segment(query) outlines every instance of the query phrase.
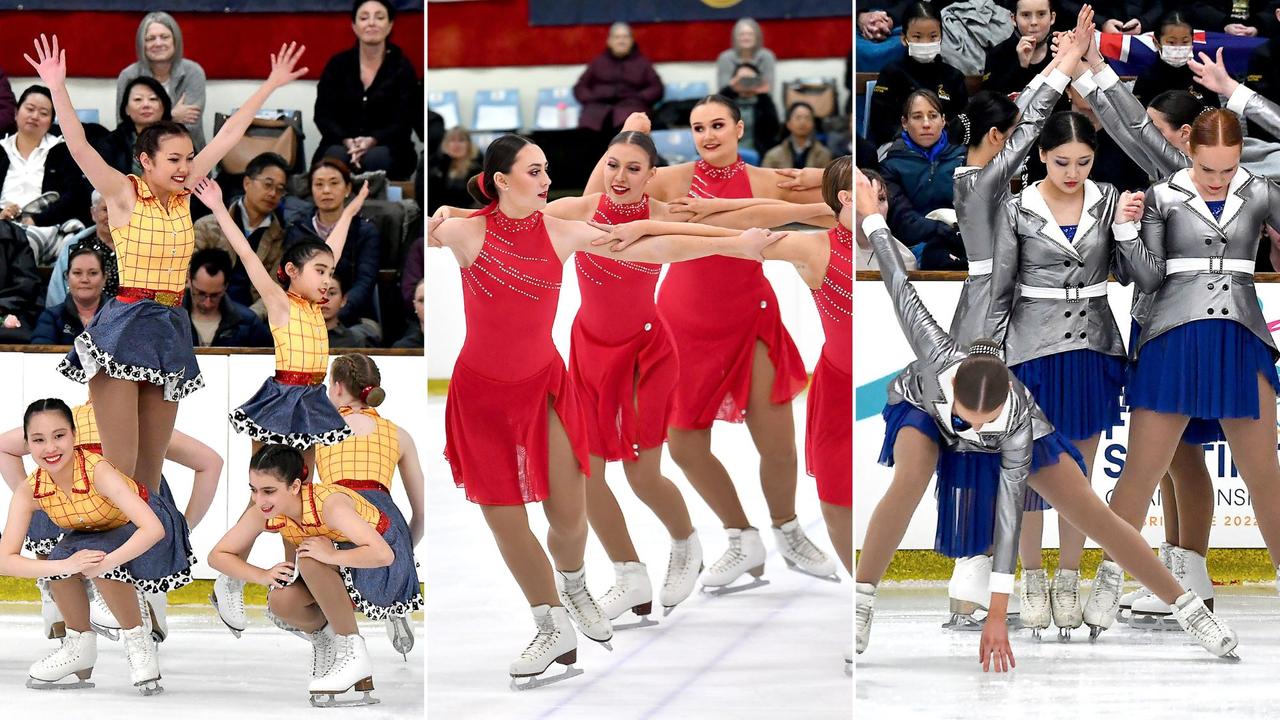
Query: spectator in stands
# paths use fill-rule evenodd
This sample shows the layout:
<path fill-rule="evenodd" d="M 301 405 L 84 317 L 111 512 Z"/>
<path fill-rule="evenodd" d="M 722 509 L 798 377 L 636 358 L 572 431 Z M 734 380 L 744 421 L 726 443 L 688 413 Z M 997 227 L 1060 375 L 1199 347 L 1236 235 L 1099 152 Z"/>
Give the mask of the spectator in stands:
<path fill-rule="evenodd" d="M 424 348 L 425 322 L 424 281 L 420 279 L 415 285 L 413 291 L 413 307 L 418 323 L 411 323 L 407 329 L 405 335 L 395 342 L 391 347 L 396 348 Z"/>
<path fill-rule="evenodd" d="M 414 287 L 424 279 L 424 251 L 425 245 L 423 236 L 419 236 L 410 246 L 406 256 L 401 278 L 401 290 L 404 298 L 406 309 L 412 309 L 414 301 Z"/>
<path fill-rule="evenodd" d="M 856 140 L 855 164 L 858 169 L 869 170 L 878 172 L 880 168 L 876 146 L 869 140 L 859 135 Z"/>
<path fill-rule="evenodd" d="M 1053 58 L 1050 52 L 1051 33 L 1056 17 L 1051 0 L 1014 0 L 1013 16 L 1015 27 L 1013 35 L 987 52 L 982 80 L 983 88 L 1007 95 L 1019 93 L 1033 77 L 1039 74 Z"/>
<path fill-rule="evenodd" d="M 88 245 L 78 245 L 70 252 L 67 272 L 63 280 L 68 290 L 63 303 L 47 306 L 40 316 L 30 340 L 31 344 L 44 345 L 70 345 L 74 340 L 94 318 L 103 305 L 105 277 L 103 257 Z"/>
<path fill-rule="evenodd" d="M 1224 32 L 1231 35 L 1247 37 L 1257 37 L 1272 26 L 1271 18 L 1274 17 L 1275 5 L 1268 0 L 1197 0 L 1197 2 L 1186 4 L 1188 17 L 1195 25 L 1197 29 Z"/>
<path fill-rule="evenodd" d="M 1183 90 L 1189 92 L 1208 107 L 1220 107 L 1220 101 L 1216 93 L 1208 92 L 1194 80 L 1194 74 L 1187 64 L 1193 56 L 1193 27 L 1187 13 L 1181 10 L 1174 10 L 1162 17 L 1157 26 L 1154 40 L 1159 53 L 1159 60 L 1151 64 L 1136 80 L 1133 87 L 1133 94 L 1143 105 L 1147 105 L 1158 95 L 1168 90 Z"/>
<path fill-rule="evenodd" d="M 400 48 L 387 40 L 394 26 L 395 10 L 391 3 L 380 0 L 356 0 L 352 12 L 352 28 L 357 40 L 356 46 L 336 54 L 327 63 L 317 87 L 314 120 L 322 135 L 313 163 L 324 157 L 334 157 L 363 170 L 385 170 L 391 179 L 406 180 L 415 172 L 416 156 L 411 138 L 415 119 L 421 112 L 421 105 L 413 106 L 417 93 L 417 80 L 413 66 Z"/>
<path fill-rule="evenodd" d="M 738 146 L 756 151 L 762 154 L 776 142 L 780 125 L 777 110 L 772 98 L 768 93 L 750 92 L 742 95 L 737 88 L 751 88 L 759 84 L 761 76 L 757 67 L 749 63 L 742 63 L 737 68 L 730 83 L 720 89 L 719 94 L 731 100 L 737 105 L 744 124 L 744 131 Z"/>
<path fill-rule="evenodd" d="M 635 45 L 630 26 L 623 22 L 616 22 L 609 29 L 606 49 L 592 60 L 574 86 L 574 96 L 582 106 L 579 122 L 580 127 L 614 136 L 633 112 L 650 112 L 663 95 L 663 85 L 651 62 Z"/>
<path fill-rule="evenodd" d="M 1151 32 L 1165 11 L 1166 4 L 1165 0 L 1060 0 L 1060 5 L 1057 9 L 1060 24 L 1055 25 L 1056 30 L 1069 30 L 1073 26 L 1080 10 L 1086 2 L 1092 6 L 1095 12 L 1095 24 L 1103 32 L 1135 35 Z M 1170 7 L 1178 4 L 1170 2 Z"/>
<path fill-rule="evenodd" d="M 267 325 L 247 307 L 228 297 L 229 278 L 231 270 L 231 257 L 226 251 L 216 248 L 197 250 L 192 256 L 184 306 L 190 317 L 193 346 L 202 347 L 270 347 L 273 343 Z"/>
<path fill-rule="evenodd" d="M 430 198 L 431 203 L 437 207 L 443 205 L 466 208 L 476 206 L 474 200 L 465 189 L 470 178 L 482 170 L 483 157 L 465 128 L 458 126 L 446 131 L 438 154 L 432 158 L 431 174 L 437 179 L 433 187 L 437 195 Z"/>
<path fill-rule="evenodd" d="M 1280 0 L 1271 0 L 1268 6 L 1269 13 L 1263 26 L 1268 41 L 1256 49 L 1249 59 L 1246 80 L 1249 87 L 1273 102 L 1280 102 Z M 1260 127 L 1257 123 L 1249 122 L 1247 135 L 1271 142 L 1276 142 L 1280 139 Z"/>
<path fill-rule="evenodd" d="M 860 223 L 856 229 L 856 240 L 857 244 L 855 270 L 878 270 L 878 263 L 869 240 L 863 232 Z M 884 180 L 877 172 L 867 169 L 861 169 L 862 173 L 867 177 L 877 195 L 879 212 L 882 217 L 888 217 L 889 211 L 888 193 Z M 896 248 L 907 270 L 917 270 L 917 260 L 913 252 L 895 239 Z"/>
<path fill-rule="evenodd" d="M 815 125 L 815 113 L 811 105 L 805 102 L 795 102 L 788 108 L 786 123 L 787 135 L 780 143 L 765 154 L 762 163 L 763 167 L 780 168 L 801 168 L 808 167 L 825 168 L 832 159 L 832 153 L 814 137 Z"/>
<path fill-rule="evenodd" d="M 9 222 L 0 222 L 0 344 L 24 344 L 28 343 L 38 311 L 37 297 L 41 280 L 36 268 L 35 257 L 21 225 Z"/>
<path fill-rule="evenodd" d="M 104 292 L 107 297 L 115 297 L 119 284 L 114 240 L 108 223 L 105 199 L 98 191 L 94 190 L 91 196 L 90 216 L 92 224 L 81 232 L 71 238 L 64 244 L 54 265 L 46 293 L 45 307 L 55 307 L 63 303 L 67 294 L 67 278 L 69 267 L 70 253 L 78 247 L 86 247 L 92 249 L 103 259 Z"/>
<path fill-rule="evenodd" d="M 88 211 L 91 188 L 76 165 L 61 137 L 52 133 L 53 107 L 49 90 L 43 86 L 33 85 L 24 90 L 18 102 L 18 131 L 0 141 L 0 220 L 13 220 L 40 227 L 59 225 L 76 217 L 87 224 L 90 220 Z M 20 209 L 48 192 L 58 193 L 57 199 L 45 204 L 43 211 L 21 216 Z"/>
<path fill-rule="evenodd" d="M 882 71 L 873 90 L 868 133 L 869 138 L 878 145 L 893 141 L 901 131 L 901 115 L 904 102 L 909 94 L 918 89 L 927 89 L 936 93 L 940 99 L 946 117 L 955 117 L 963 110 L 969 98 L 963 74 L 940 60 L 942 32 L 939 13 L 930 2 L 916 2 L 911 4 L 904 21 L 904 41 L 908 52 L 908 57 L 891 64 Z"/>
<path fill-rule="evenodd" d="M 716 61 L 716 86 L 722 88 L 730 85 L 739 96 L 766 95 L 772 91 L 776 75 L 776 55 L 764 46 L 762 30 L 757 22 L 750 18 L 742 18 L 735 23 L 731 38 L 731 48 L 721 52 Z M 759 79 L 745 84 L 737 72 L 743 63 L 749 64 L 756 68 L 756 75 Z"/>
<path fill-rule="evenodd" d="M 0 67 L 0 137 L 15 131 L 16 105 L 13 91 L 7 75 Z"/>
<path fill-rule="evenodd" d="M 166 12 L 155 11 L 146 14 L 139 25 L 136 36 L 137 61 L 120 72 L 116 82 L 116 105 L 122 104 L 131 80 L 143 76 L 153 78 L 159 82 L 173 101 L 171 111 L 172 119 L 182 124 L 188 129 L 197 152 L 206 144 L 203 128 L 203 117 L 206 101 L 206 75 L 201 65 L 183 56 L 183 36 L 175 19 Z"/>
<path fill-rule="evenodd" d="M 335 273 L 348 273 L 353 279 L 346 289 L 346 304 L 341 313 L 342 320 L 349 324 L 361 319 L 376 320 L 375 299 L 378 272 L 380 237 L 374 225 L 364 217 L 356 216 L 349 229 L 347 239 Z M 310 188 L 316 208 L 315 212 L 294 222 L 286 231 L 284 250 L 299 241 L 310 240 L 324 243 L 342 213 L 344 201 L 352 193 L 352 182 L 349 168 L 340 160 L 326 156 L 314 164 L 309 173 Z"/>
<path fill-rule="evenodd" d="M 244 193 L 229 204 L 228 210 L 232 218 L 238 223 L 249 243 L 266 268 L 275 268 L 283 257 L 286 229 L 281 203 L 287 193 L 288 163 L 277 153 L 263 153 L 252 159 L 246 167 L 242 182 Z M 231 259 L 227 294 L 235 302 L 249 307 L 262 320 L 266 320 L 266 309 L 248 277 L 247 271 L 239 261 L 213 215 L 207 215 L 194 222 L 195 249 L 217 248 L 225 252 Z"/>
<path fill-rule="evenodd" d="M 351 281 L 351 276 L 345 272 L 337 272 L 331 278 L 326 302 L 321 307 L 321 313 L 325 321 L 328 332 L 329 344 L 331 348 L 366 348 L 377 347 L 381 340 L 381 333 L 376 324 L 369 320 L 357 320 L 353 322 L 344 322 L 340 316 L 349 301 L 344 291 Z"/>
<path fill-rule="evenodd" d="M 142 169 L 133 151 L 137 136 L 144 129 L 159 122 L 172 120 L 172 102 L 166 90 L 156 79 L 142 75 L 126 83 L 118 111 L 118 126 L 94 146 L 107 164 L 121 173 L 141 175 Z"/>

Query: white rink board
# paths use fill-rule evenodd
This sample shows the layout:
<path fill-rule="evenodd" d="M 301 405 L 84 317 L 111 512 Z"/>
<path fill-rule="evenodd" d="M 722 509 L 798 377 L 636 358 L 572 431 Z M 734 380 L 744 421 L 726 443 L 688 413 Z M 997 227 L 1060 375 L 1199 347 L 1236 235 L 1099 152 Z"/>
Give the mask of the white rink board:
<path fill-rule="evenodd" d="M 265 378 L 273 374 L 274 362 L 272 354 L 198 355 L 198 360 L 206 385 L 180 402 L 176 428 L 210 446 L 225 460 L 217 492 L 208 513 L 192 533 L 191 541 L 199 562 L 193 570 L 197 579 L 213 579 L 216 575 L 206 562 L 208 552 L 239 517 L 249 500 L 247 468 L 251 453 L 249 438 L 235 433 L 227 419 L 228 412 L 252 397 Z M 6 379 L 0 394 L 0 431 L 20 426 L 26 405 L 42 397 L 57 397 L 74 406 L 85 401 L 86 388 L 61 376 L 55 369 L 63 356 L 59 354 L 0 352 L 0 378 Z M 427 431 L 423 400 L 426 396 L 426 378 L 421 356 L 374 356 L 388 397 L 378 412 L 406 430 L 421 448 Z M 191 492 L 192 472 L 167 460 L 164 471 L 180 510 L 185 508 Z M 265 535 L 255 546 L 249 561 L 266 568 L 281 560 L 281 544 Z M 409 520 L 409 504 L 398 474 L 391 492 Z M 11 493 L 7 485 L 0 483 L 0 507 L 7 507 Z M 25 466 L 33 472 L 35 465 L 28 459 Z"/>
<path fill-rule="evenodd" d="M 892 478 L 892 470 L 877 463 L 884 436 L 884 424 L 879 414 L 884 402 L 884 378 L 900 371 L 914 357 L 897 323 L 884 284 L 878 281 L 855 282 L 855 307 L 859 309 L 853 372 L 857 391 L 855 431 L 855 490 L 856 528 L 863 529 Z M 1206 461 L 1215 486 L 1215 513 L 1211 539 L 1212 547 L 1264 548 L 1247 491 L 1230 460 L 1230 451 L 1224 442 L 1206 446 Z M 1107 501 L 1122 470 L 1126 451 L 1128 415 L 1126 411 L 1119 426 L 1102 438 L 1092 478 L 1094 491 Z M 925 281 L 914 283 L 921 299 L 943 326 L 950 324 L 963 282 Z M 936 506 L 932 484 L 914 515 L 900 548 L 905 549 L 932 549 L 936 527 Z M 1131 288 L 1112 283 L 1108 298 L 1127 347 L 1130 322 Z M 1280 287 L 1259 282 L 1258 292 L 1265 316 L 1274 334 L 1280 324 Z M 1162 512 L 1156 496 L 1142 531 L 1154 547 L 1163 537 Z M 1045 523 L 1044 548 L 1057 548 L 1057 523 L 1048 517 Z M 861 547 L 863 533 L 855 530 L 856 546 Z"/>

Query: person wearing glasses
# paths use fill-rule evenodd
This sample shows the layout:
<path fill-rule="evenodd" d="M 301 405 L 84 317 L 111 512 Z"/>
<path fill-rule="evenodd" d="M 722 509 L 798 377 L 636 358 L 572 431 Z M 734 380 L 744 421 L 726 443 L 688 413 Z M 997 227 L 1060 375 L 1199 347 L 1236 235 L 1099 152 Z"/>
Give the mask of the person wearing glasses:
<path fill-rule="evenodd" d="M 232 271 L 231 256 L 216 247 L 195 251 L 192 257 L 184 306 L 189 313 L 192 330 L 192 342 L 195 347 L 272 347 L 273 341 L 267 326 L 247 307 L 231 299 L 229 292 L 229 277 Z"/>

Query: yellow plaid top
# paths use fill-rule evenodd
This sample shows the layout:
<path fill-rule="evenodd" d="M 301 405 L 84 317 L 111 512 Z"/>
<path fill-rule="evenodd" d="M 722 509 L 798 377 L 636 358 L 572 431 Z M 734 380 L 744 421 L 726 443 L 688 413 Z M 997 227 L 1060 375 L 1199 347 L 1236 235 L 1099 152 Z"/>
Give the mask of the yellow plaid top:
<path fill-rule="evenodd" d="M 77 447 L 92 445 L 101 447 L 101 440 L 96 421 L 96 417 L 91 401 L 73 408 Z"/>
<path fill-rule="evenodd" d="M 164 207 L 142 179 L 134 175 L 127 175 L 133 184 L 137 197 L 128 225 L 110 230 L 115 243 L 120 287 L 135 287 L 179 293 L 184 291 L 191 257 L 194 249 L 194 233 L 190 210 L 190 191 L 185 189 L 173 194 Z"/>
<path fill-rule="evenodd" d="M 303 372 L 317 374 L 322 378 L 327 371 L 329 349 L 328 332 L 318 304 L 288 292 L 289 308 L 288 325 L 283 327 L 271 326 L 275 350 L 275 370 L 280 371 Z"/>
<path fill-rule="evenodd" d="M 77 448 L 73 456 L 73 480 L 71 496 L 67 495 L 58 487 L 44 470 L 39 469 L 26 479 L 36 501 L 54 523 L 65 530 L 100 532 L 114 529 L 129 523 L 130 519 L 108 499 L 97 492 L 93 480 L 98 464 L 105 461 L 101 455 Z M 147 490 L 130 478 L 121 474 L 129 488 L 145 500 L 149 497 Z"/>
<path fill-rule="evenodd" d="M 345 480 L 376 481 L 390 491 L 397 465 L 401 455 L 397 425 L 382 417 L 372 408 L 357 410 L 346 405 L 338 410 L 343 418 L 355 412 L 375 419 L 375 431 L 362 437 L 353 435 L 334 445 L 321 445 L 316 448 L 316 463 L 320 480 L 329 483 Z"/>
<path fill-rule="evenodd" d="M 283 515 L 266 520 L 265 527 L 267 531 L 280 533 L 285 539 L 296 546 L 309 537 L 325 537 L 335 542 L 351 542 L 337 530 L 325 526 L 322 515 L 323 507 L 326 500 L 333 495 L 342 494 L 352 498 L 358 515 L 381 534 L 385 531 L 389 521 L 380 510 L 354 491 L 344 487 L 335 485 L 319 485 L 312 483 L 305 483 L 302 490 L 302 516 L 301 523 Z"/>

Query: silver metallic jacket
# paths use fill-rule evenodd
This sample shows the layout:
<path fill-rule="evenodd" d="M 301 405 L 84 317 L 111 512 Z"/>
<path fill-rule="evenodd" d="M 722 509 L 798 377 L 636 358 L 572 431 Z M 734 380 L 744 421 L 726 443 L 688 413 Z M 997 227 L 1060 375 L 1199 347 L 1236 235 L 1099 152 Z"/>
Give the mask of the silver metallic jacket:
<path fill-rule="evenodd" d="M 990 274 L 975 272 L 972 266 L 991 262 L 994 256 L 993 229 L 999 221 L 1003 205 L 1009 198 L 1010 182 L 1035 144 L 1043 125 L 1066 85 L 1068 76 L 1055 70 L 1047 79 L 1034 79 L 1019 96 L 1017 102 L 1022 113 L 1021 119 L 1009 135 L 1003 148 L 986 166 L 980 168 L 968 166 L 956 169 L 954 181 L 954 201 L 957 220 L 971 270 L 963 286 L 958 304 L 950 326 L 951 335 L 965 346 L 983 335 L 987 316 L 990 294 Z"/>
<path fill-rule="evenodd" d="M 1043 356 L 1084 349 L 1124 358 L 1124 343 L 1104 291 L 1112 269 L 1124 280 L 1114 260 L 1118 248 L 1136 252 L 1136 242 L 1121 246 L 1112 242 L 1112 225 L 1120 193 L 1112 185 L 1084 181 L 1084 202 L 1074 241 L 1067 239 L 1039 190 L 1041 183 L 1032 184 L 1005 206 L 1005 217 L 995 230 L 996 247 L 987 335 L 1004 344 L 1006 362 L 1012 366 Z M 1066 298 L 1029 297 L 1023 287 L 1065 292 Z M 1103 293 L 1095 297 L 1079 297 L 1081 290 L 1093 290 Z M 1119 228 L 1136 238 L 1137 232 L 1133 224 Z"/>
<path fill-rule="evenodd" d="M 1011 392 L 999 416 L 979 430 L 956 431 L 951 422 L 954 397 L 953 382 L 960 363 L 969 355 L 935 320 L 920 300 L 893 246 L 893 238 L 880 215 L 864 219 L 863 228 L 871 243 L 880 265 L 880 272 L 894 306 L 898 321 L 916 357 L 893 382 L 889 391 L 889 404 L 907 402 L 931 415 L 949 451 L 1000 453 L 1002 458 L 995 517 L 993 573 L 1013 575 L 1017 557 L 1018 536 L 1034 440 L 1051 433 L 1054 429 L 1022 384 L 1010 374 Z"/>

